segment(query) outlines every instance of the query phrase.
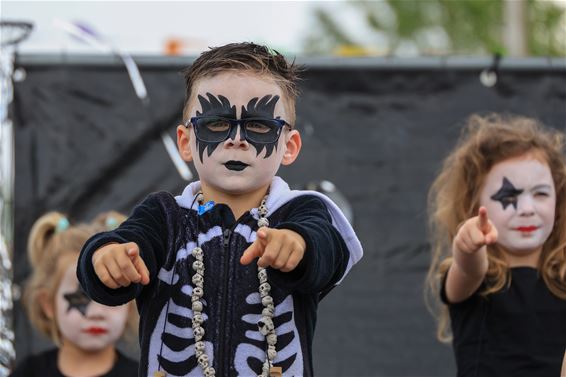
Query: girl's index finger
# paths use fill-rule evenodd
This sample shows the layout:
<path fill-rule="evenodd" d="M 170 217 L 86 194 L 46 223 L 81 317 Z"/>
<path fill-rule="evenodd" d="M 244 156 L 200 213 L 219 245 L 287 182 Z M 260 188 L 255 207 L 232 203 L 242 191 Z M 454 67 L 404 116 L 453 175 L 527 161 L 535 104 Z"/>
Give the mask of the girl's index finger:
<path fill-rule="evenodd" d="M 480 207 L 479 211 L 478 212 L 478 228 L 485 234 L 489 233 L 491 229 L 491 225 L 490 225 L 488 217 L 487 210 L 485 207 Z"/>

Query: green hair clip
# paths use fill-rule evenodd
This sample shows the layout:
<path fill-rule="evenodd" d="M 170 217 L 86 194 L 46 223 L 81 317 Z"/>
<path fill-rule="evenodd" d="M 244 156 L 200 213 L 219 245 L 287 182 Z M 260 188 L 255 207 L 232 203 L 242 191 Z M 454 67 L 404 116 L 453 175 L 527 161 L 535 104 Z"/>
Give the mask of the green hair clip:
<path fill-rule="evenodd" d="M 113 217 L 108 217 L 105 222 L 107 229 L 112 230 L 113 230 L 119 226 L 117 219 Z"/>
<path fill-rule="evenodd" d="M 61 217 L 56 224 L 55 233 L 59 233 L 64 231 L 69 228 L 70 224 L 67 218 L 65 217 Z"/>

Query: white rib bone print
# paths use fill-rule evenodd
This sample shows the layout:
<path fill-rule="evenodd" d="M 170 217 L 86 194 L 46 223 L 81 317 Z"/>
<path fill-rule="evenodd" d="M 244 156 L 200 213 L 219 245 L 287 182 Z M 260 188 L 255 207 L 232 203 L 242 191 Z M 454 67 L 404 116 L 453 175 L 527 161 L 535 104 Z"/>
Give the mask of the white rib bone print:
<path fill-rule="evenodd" d="M 183 339 L 193 339 L 193 334 L 191 326 L 181 328 L 169 322 L 165 323 L 169 315 L 174 314 L 192 320 L 193 313 L 189 307 L 184 307 L 176 305 L 173 300 L 169 300 L 169 307 L 167 310 L 167 304 L 163 307 L 151 337 L 150 344 L 147 375 L 152 376 L 154 372 L 158 370 L 159 366 L 158 355 L 167 360 L 176 363 L 187 361 L 195 354 L 194 343 L 182 350 L 175 351 L 168 347 L 166 342 L 161 341 L 162 329 L 164 334 L 170 334 Z M 206 353 L 209 357 L 212 364 L 214 355 L 212 343 L 205 341 Z M 195 362 L 195 367 L 186 376 L 202 376 L 202 370 Z M 184 285 L 181 290 L 190 297 L 192 289 L 189 285 Z M 168 376 L 177 376 L 170 371 L 166 371 Z M 203 312 L 205 323 L 209 317 Z M 186 303 L 191 303 L 189 299 Z"/>
<path fill-rule="evenodd" d="M 294 317 L 291 320 L 277 326 L 276 331 L 278 338 L 282 335 L 293 332 L 292 340 L 284 349 L 280 349 L 276 344 L 277 355 L 274 361 L 276 365 L 277 363 L 295 355 L 295 360 L 289 368 L 283 371 L 284 375 L 291 376 L 298 376 L 303 375 L 303 359 L 301 351 L 299 336 L 295 326 Z M 242 343 L 237 346 L 235 357 L 235 364 L 238 375 L 243 376 L 255 375 L 258 373 L 250 369 L 247 362 L 247 358 L 254 357 L 261 361 L 262 364 L 265 359 L 265 350 L 259 348 L 255 345 L 247 343 Z M 275 308 L 274 321 L 280 316 L 287 313 L 293 313 L 293 299 L 290 294 Z M 242 317 L 242 321 L 256 326 L 261 316 L 260 314 L 247 314 Z M 255 331 L 246 331 L 246 338 L 253 340 L 258 340 L 262 341 L 266 338 L 257 330 Z M 247 304 L 253 305 L 262 303 L 258 292 L 249 295 L 246 299 Z"/>

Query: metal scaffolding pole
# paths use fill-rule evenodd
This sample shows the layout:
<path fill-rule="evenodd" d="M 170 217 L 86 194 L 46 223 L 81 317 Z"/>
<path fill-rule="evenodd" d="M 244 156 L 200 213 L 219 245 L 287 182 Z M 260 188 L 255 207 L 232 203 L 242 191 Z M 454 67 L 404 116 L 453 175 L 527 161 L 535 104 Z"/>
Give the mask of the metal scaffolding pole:
<path fill-rule="evenodd" d="M 0 21 L 1 42 L 0 65 L 0 83 L 1 87 L 0 98 L 0 229 L 0 377 L 8 375 L 15 356 L 13 322 L 12 312 L 13 306 L 12 287 L 13 273 L 12 269 L 14 224 L 14 145 L 13 126 L 9 114 L 9 106 L 13 97 L 13 88 L 12 84 L 14 61 L 18 44 L 28 37 L 32 29 L 32 25 L 26 22 L 12 21 Z"/>

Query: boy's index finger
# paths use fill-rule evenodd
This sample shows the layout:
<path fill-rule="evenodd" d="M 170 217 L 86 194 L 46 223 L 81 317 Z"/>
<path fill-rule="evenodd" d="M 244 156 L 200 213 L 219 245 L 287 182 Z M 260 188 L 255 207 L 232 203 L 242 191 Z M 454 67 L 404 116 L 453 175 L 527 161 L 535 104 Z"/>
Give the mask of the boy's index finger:
<path fill-rule="evenodd" d="M 479 211 L 478 212 L 478 227 L 482 233 L 486 234 L 490 232 L 491 228 L 488 217 L 487 210 L 485 207 L 480 207 Z"/>
<path fill-rule="evenodd" d="M 140 255 L 139 247 L 134 243 L 132 243 L 127 246 L 127 254 L 134 265 L 136 270 L 141 276 L 140 283 L 146 286 L 149 282 L 149 271 Z"/>
<path fill-rule="evenodd" d="M 262 256 L 265 248 L 265 241 L 259 237 L 244 251 L 244 252 L 239 262 L 243 265 L 247 265 L 251 263 L 255 259 Z"/>

